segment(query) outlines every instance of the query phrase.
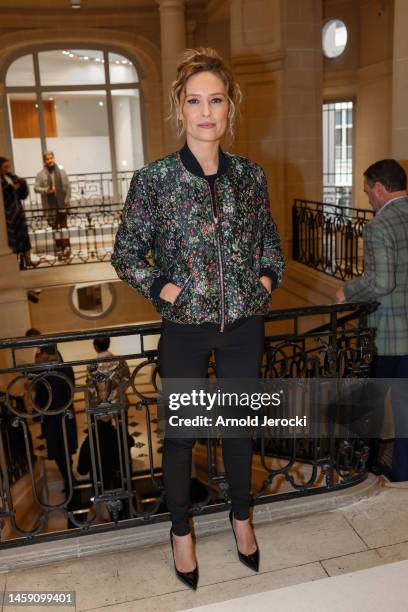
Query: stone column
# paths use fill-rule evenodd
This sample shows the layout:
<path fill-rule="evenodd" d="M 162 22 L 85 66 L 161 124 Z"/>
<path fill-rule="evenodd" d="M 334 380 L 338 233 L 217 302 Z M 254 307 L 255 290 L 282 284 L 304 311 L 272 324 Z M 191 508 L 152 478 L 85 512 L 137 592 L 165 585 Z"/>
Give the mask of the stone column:
<path fill-rule="evenodd" d="M 11 288 L 7 290 L 0 289 L 0 338 L 12 338 L 24 336 L 27 329 L 31 327 L 30 314 L 26 291 L 19 288 Z M 0 351 L 0 368 L 10 368 L 14 367 L 11 350 L 6 349 Z M 15 378 L 15 374 L 2 374 L 0 377 L 0 385 L 3 389 Z M 13 388 L 11 392 L 17 395 L 22 395 L 24 392 L 23 384 L 17 383 Z M 0 256 L 0 266 L 5 265 L 4 258 Z M 22 352 L 16 352 L 17 359 Z M 14 274 L 14 283 L 17 284 L 16 277 Z M 8 264 L 14 264 L 11 259 Z M 11 272 L 6 275 L 10 277 Z M 12 278 L 8 283 L 11 284 Z M 13 258 L 15 263 L 15 255 Z"/>
<path fill-rule="evenodd" d="M 404 165 L 406 170 L 408 170 L 408 116 L 407 112 L 408 104 L 408 38 L 406 33 L 406 29 L 408 22 L 408 2 L 405 0 L 395 0 L 394 5 L 394 26 L 393 49 L 393 75 L 392 98 L 392 156 Z"/>
<path fill-rule="evenodd" d="M 322 120 L 322 67 L 323 67 L 321 34 L 322 20 L 322 3 L 318 0 L 292 0 L 283 4 L 282 25 L 284 29 L 285 51 L 284 101 L 285 137 L 286 144 L 285 157 L 286 162 L 285 191 L 286 207 L 291 208 L 294 197 L 322 201 L 323 165 Z"/>
<path fill-rule="evenodd" d="M 160 12 L 161 42 L 162 74 L 162 81 L 163 103 L 164 117 L 168 116 L 170 107 L 169 102 L 169 91 L 171 83 L 176 77 L 176 68 L 179 57 L 186 47 L 185 0 L 157 0 Z M 180 143 L 176 136 L 171 122 L 165 120 L 165 147 L 167 153 L 177 149 Z"/>
<path fill-rule="evenodd" d="M 194 37 L 197 25 L 197 21 L 195 20 L 188 20 L 187 23 L 187 44 L 188 48 L 193 48 L 194 46 Z"/>
<path fill-rule="evenodd" d="M 288 257 L 290 258 L 292 237 L 291 212 L 294 198 L 322 200 L 322 91 L 321 0 L 291 0 L 285 3 L 278 0 L 231 0 L 231 62 L 244 94 L 242 116 L 233 149 L 261 164 L 268 177 L 272 214 L 278 225 Z"/>
<path fill-rule="evenodd" d="M 27 298 L 27 292 L 21 288 L 21 273 L 19 269 L 16 255 L 9 249 L 5 216 L 2 193 L 0 189 L 0 295 L 0 338 L 22 336 L 30 326 L 30 316 Z M 4 351 L 0 351 L 2 354 L 1 358 L 4 358 Z"/>

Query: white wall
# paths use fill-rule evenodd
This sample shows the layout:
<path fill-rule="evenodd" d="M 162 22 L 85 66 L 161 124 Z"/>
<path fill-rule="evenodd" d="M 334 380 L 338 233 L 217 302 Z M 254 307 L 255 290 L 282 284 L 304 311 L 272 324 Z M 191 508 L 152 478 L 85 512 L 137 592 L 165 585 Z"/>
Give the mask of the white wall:
<path fill-rule="evenodd" d="M 145 163 L 143 147 L 142 122 L 141 121 L 141 109 L 139 92 L 137 91 L 137 96 L 134 100 L 134 103 L 130 105 L 131 107 L 131 132 L 133 136 L 134 148 L 134 169 L 142 167 Z"/>
<path fill-rule="evenodd" d="M 87 100 L 85 95 L 78 94 L 77 98 L 70 97 L 65 98 L 59 94 L 55 101 L 55 112 L 57 127 L 57 137 L 78 136 L 82 137 L 89 136 L 108 136 L 108 126 L 105 96 L 102 92 L 99 98 L 93 97 Z M 103 106 L 99 106 L 99 102 L 103 102 Z"/>
<path fill-rule="evenodd" d="M 99 136 L 93 137 L 90 136 L 86 137 L 73 137 L 51 138 L 47 139 L 47 144 L 55 153 L 58 163 L 62 165 L 68 174 L 91 172 L 111 172 L 111 167 L 109 141 L 109 136 Z"/>
<path fill-rule="evenodd" d="M 112 101 L 113 114 L 115 137 L 115 143 L 118 169 L 125 170 L 135 167 L 134 134 L 132 129 L 131 114 L 131 109 L 132 105 L 130 96 L 113 96 Z"/>
<path fill-rule="evenodd" d="M 92 137 L 81 137 L 47 138 L 47 147 L 55 152 L 57 162 L 62 165 L 68 174 L 96 172 L 110 172 L 111 168 L 109 144 L 108 136 Z M 18 175 L 26 177 L 33 177 L 43 167 L 39 139 L 15 139 L 13 144 L 14 150 L 15 170 Z"/>
<path fill-rule="evenodd" d="M 24 177 L 35 176 L 42 166 L 42 156 L 40 138 L 29 138 L 27 139 L 14 139 L 13 142 L 14 170 L 17 175 Z"/>

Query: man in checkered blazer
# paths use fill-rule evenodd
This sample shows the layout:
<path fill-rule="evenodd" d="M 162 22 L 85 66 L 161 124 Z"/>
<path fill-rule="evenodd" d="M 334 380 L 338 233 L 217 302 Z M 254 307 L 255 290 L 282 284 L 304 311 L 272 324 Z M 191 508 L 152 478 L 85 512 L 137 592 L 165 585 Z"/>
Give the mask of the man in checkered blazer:
<path fill-rule="evenodd" d="M 376 343 L 377 353 L 374 363 L 374 377 L 379 378 L 408 378 L 408 211 L 407 178 L 405 171 L 399 163 L 392 159 L 385 159 L 372 164 L 364 173 L 364 190 L 375 213 L 374 218 L 363 228 L 364 248 L 364 274 L 345 284 L 336 294 L 337 302 L 352 301 L 379 301 L 379 307 L 369 318 L 369 325 L 376 328 Z M 408 480 L 408 438 L 396 438 L 393 453 L 391 476 L 393 480 L 402 481 Z M 395 393 L 393 384 L 392 401 L 396 429 L 408 436 L 408 398 L 404 403 L 401 393 Z"/>

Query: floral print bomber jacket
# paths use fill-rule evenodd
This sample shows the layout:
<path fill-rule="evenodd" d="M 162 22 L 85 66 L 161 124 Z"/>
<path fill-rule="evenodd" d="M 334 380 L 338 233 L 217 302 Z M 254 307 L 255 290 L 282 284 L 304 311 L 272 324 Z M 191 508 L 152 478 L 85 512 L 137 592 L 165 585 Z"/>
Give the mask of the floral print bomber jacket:
<path fill-rule="evenodd" d="M 266 176 L 260 166 L 244 157 L 219 150 L 219 170 L 212 184 L 205 177 L 199 164 L 186 144 L 181 150 L 148 164 L 134 173 L 117 234 L 112 257 L 112 264 L 120 278 L 153 302 L 158 312 L 165 318 L 177 323 L 199 324 L 208 323 L 218 324 L 223 332 L 225 325 L 255 314 L 265 314 L 270 308 L 270 295 L 258 278 L 263 275 L 271 276 L 273 289 L 279 286 L 284 266 L 278 231 L 270 215 Z M 158 297 L 162 288 L 169 280 L 182 288 L 173 304 Z M 152 262 L 147 258 L 150 253 Z"/>

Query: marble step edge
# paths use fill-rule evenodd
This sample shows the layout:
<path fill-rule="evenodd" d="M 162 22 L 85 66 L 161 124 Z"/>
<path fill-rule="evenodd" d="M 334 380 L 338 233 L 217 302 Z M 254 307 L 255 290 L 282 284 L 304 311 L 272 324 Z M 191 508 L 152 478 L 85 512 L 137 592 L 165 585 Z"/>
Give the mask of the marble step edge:
<path fill-rule="evenodd" d="M 39 542 L 0 550 L 0 573 L 73 559 L 96 554 L 103 554 L 135 548 L 143 548 L 168 542 L 170 525 L 169 521 L 145 525 L 43 542 Z M 332 511 L 358 502 L 378 494 L 383 490 L 384 480 L 369 473 L 366 480 L 359 484 L 342 490 L 256 505 L 253 512 L 254 526 L 273 521 L 291 519 L 316 513 Z M 194 517 L 195 534 L 199 537 L 213 534 L 230 528 L 227 510 Z"/>

